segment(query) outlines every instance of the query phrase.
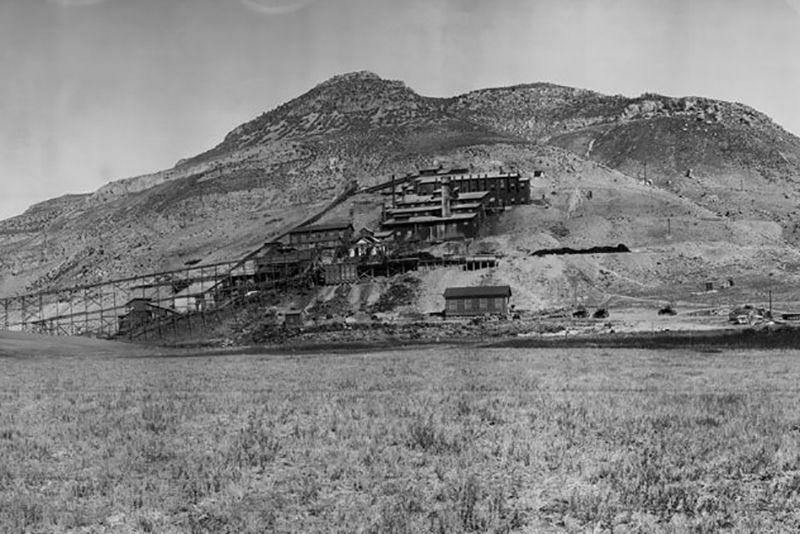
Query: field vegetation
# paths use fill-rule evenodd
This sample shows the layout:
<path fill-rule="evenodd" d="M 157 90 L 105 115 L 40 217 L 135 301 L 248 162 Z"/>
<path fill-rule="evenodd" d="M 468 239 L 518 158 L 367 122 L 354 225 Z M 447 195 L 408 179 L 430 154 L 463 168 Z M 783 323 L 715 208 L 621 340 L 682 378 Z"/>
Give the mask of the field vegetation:
<path fill-rule="evenodd" d="M 363 353 L 279 354 L 177 357 L 2 357 L 0 366 L 0 531 L 5 532 L 566 532 L 752 532 L 800 530 L 800 408 L 797 386 L 800 368 L 798 351 L 573 348 L 561 349 L 440 347 Z"/>

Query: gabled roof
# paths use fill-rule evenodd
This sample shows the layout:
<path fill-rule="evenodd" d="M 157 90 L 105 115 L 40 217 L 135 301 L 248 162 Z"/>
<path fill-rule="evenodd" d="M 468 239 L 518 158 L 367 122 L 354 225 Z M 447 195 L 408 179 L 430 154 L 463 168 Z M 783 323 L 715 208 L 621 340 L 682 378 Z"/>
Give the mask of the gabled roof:
<path fill-rule="evenodd" d="M 394 216 L 401 215 L 409 215 L 417 213 L 424 213 L 441 210 L 441 203 L 437 203 L 426 206 L 407 208 L 393 208 L 386 210 L 387 214 Z M 481 203 L 473 202 L 466 202 L 462 203 L 457 203 L 451 204 L 451 210 L 455 211 L 457 210 L 461 211 L 468 210 L 478 210 L 482 205 Z"/>
<path fill-rule="evenodd" d="M 460 174 L 454 175 L 452 177 L 454 181 L 471 180 L 509 178 L 521 178 L 521 175 L 515 171 L 510 172 L 504 172 L 480 173 L 464 175 Z M 422 176 L 416 179 L 417 183 L 422 184 L 439 183 L 443 176 Z"/>
<path fill-rule="evenodd" d="M 312 233 L 333 230 L 341 230 L 349 228 L 353 228 L 351 223 L 347 222 L 341 222 L 339 223 L 335 223 L 315 225 L 303 226 L 295 228 L 289 232 L 290 234 L 307 233 Z"/>
<path fill-rule="evenodd" d="M 403 197 L 396 200 L 397 205 L 404 204 L 426 203 L 429 202 L 440 202 L 432 195 L 424 195 L 408 194 Z"/>
<path fill-rule="evenodd" d="M 150 303 L 152 300 L 152 298 L 146 297 L 134 297 L 129 300 L 124 306 L 129 306 L 133 304 L 135 302 L 139 302 Z"/>
<path fill-rule="evenodd" d="M 406 209 L 403 207 L 412 205 L 433 206 L 441 206 L 441 194 L 440 190 L 436 190 L 433 195 L 407 195 L 403 198 L 397 200 L 398 208 L 389 208 L 389 210 L 396 209 Z M 461 192 L 451 195 L 451 202 L 455 204 L 473 201 L 481 201 L 488 197 L 491 193 L 488 191 L 477 191 L 473 192 Z"/>
<path fill-rule="evenodd" d="M 439 174 L 445 171 L 441 165 L 437 167 L 426 168 L 422 168 L 418 169 L 417 173 L 419 176 L 423 176 Z"/>
<path fill-rule="evenodd" d="M 481 297 L 487 298 L 506 297 L 511 297 L 511 291 L 510 286 L 506 285 L 501 286 L 486 286 L 464 287 L 453 287 L 447 288 L 444 292 L 444 298 L 458 298 Z"/>
<path fill-rule="evenodd" d="M 489 195 L 490 195 L 490 191 L 475 191 L 471 192 L 458 192 L 457 199 L 461 201 L 470 200 L 480 200 L 484 198 Z"/>
<path fill-rule="evenodd" d="M 390 219 L 382 223 L 384 227 L 397 226 L 403 226 L 411 224 L 430 224 L 451 222 L 458 221 L 464 221 L 473 219 L 477 217 L 477 213 L 453 213 L 450 217 L 428 216 L 423 216 L 413 217 L 406 219 Z"/>

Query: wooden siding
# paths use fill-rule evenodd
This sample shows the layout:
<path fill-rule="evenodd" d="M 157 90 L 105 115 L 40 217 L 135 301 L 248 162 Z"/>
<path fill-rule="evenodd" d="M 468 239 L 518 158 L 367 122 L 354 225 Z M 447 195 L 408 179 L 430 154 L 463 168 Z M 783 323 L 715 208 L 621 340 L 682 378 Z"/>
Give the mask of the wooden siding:
<path fill-rule="evenodd" d="M 401 241 L 406 240 L 414 240 L 427 241 L 440 240 L 442 241 L 463 239 L 466 237 L 474 237 L 478 234 L 479 222 L 476 218 L 468 220 L 454 220 L 442 219 L 438 221 L 424 222 L 414 223 L 413 219 L 408 222 L 403 221 L 403 224 L 398 224 L 394 222 L 389 222 L 395 230 L 396 239 Z"/>
<path fill-rule="evenodd" d="M 502 175 L 483 175 L 451 176 L 449 183 L 450 187 L 465 193 L 484 191 L 490 192 L 496 206 L 503 206 L 519 204 L 525 204 L 530 202 L 530 181 L 516 174 Z M 417 195 L 431 195 L 442 186 L 439 181 L 427 180 L 414 185 Z"/>
<path fill-rule="evenodd" d="M 508 309 L 508 297 L 453 297 L 446 299 L 446 305 L 445 314 L 448 316 L 469 316 L 499 314 L 506 314 Z"/>
<path fill-rule="evenodd" d="M 311 246 L 334 247 L 349 242 L 353 235 L 352 228 L 348 228 L 344 229 L 335 229 L 313 230 L 306 232 L 294 232 L 289 235 L 290 245 L 301 248 Z"/>
<path fill-rule="evenodd" d="M 358 281 L 357 263 L 346 262 L 348 263 L 341 263 L 327 264 L 324 266 L 325 272 L 325 285 L 333 285 L 343 283 L 352 283 Z"/>

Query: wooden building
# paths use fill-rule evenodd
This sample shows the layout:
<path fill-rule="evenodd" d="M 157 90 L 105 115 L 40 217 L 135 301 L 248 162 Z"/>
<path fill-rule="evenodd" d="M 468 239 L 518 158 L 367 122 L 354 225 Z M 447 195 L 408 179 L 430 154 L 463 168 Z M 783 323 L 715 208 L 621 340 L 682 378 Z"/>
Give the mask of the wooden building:
<path fill-rule="evenodd" d="M 451 189 L 456 190 L 461 194 L 481 191 L 490 193 L 490 204 L 502 207 L 513 205 L 531 203 L 530 179 L 522 176 L 517 172 L 496 172 L 498 173 L 437 175 L 431 176 L 422 176 L 414 180 L 414 192 L 418 195 L 432 195 L 441 188 L 442 181 L 449 181 Z"/>
<path fill-rule="evenodd" d="M 353 283 L 358 281 L 358 265 L 355 261 L 332 262 L 324 265 L 324 283 L 327 285 L 336 285 L 344 283 Z"/>
<path fill-rule="evenodd" d="M 511 290 L 508 285 L 500 286 L 456 287 L 447 288 L 444 293 L 446 316 L 464 316 L 491 315 L 495 314 L 504 315 L 508 313 Z"/>
<path fill-rule="evenodd" d="M 354 231 L 352 224 L 348 222 L 339 223 L 305 226 L 298 227 L 289 232 L 289 238 L 290 246 L 300 249 L 317 248 L 336 248 L 350 244 Z"/>
<path fill-rule="evenodd" d="M 386 254 L 388 249 L 386 244 L 383 240 L 376 236 L 375 232 L 368 232 L 362 231 L 360 236 L 349 246 L 348 254 L 350 258 L 354 258 L 369 259 L 382 256 Z"/>
<path fill-rule="evenodd" d="M 285 328 L 302 328 L 305 320 L 305 314 L 302 310 L 290 309 L 279 313 L 279 320 Z"/>
<path fill-rule="evenodd" d="M 399 241 L 440 241 L 461 239 L 477 236 L 480 225 L 478 213 L 454 213 L 446 217 L 425 215 L 403 218 L 391 218 L 382 223 L 383 228 L 394 231 L 395 239 Z"/>
<path fill-rule="evenodd" d="M 387 209 L 384 214 L 387 218 L 383 220 L 381 227 L 385 230 L 393 230 L 396 241 L 438 241 L 464 239 L 477 236 L 486 212 L 483 202 L 487 197 L 485 193 L 480 193 L 473 198 L 461 199 L 459 194 L 451 189 L 450 176 L 444 176 L 439 184 L 438 195 L 417 195 L 400 206 Z"/>
<path fill-rule="evenodd" d="M 442 210 L 441 206 L 437 204 L 431 204 L 427 206 L 396 208 L 391 208 L 386 210 L 386 214 L 388 218 L 401 219 L 407 219 L 412 217 L 427 216 L 437 216 L 441 214 Z M 481 203 L 476 202 L 472 203 L 453 203 L 450 208 L 452 213 L 476 213 L 481 220 L 487 215 Z"/>
<path fill-rule="evenodd" d="M 153 321 L 164 319 L 179 314 L 174 310 L 153 304 L 150 298 L 134 298 L 125 305 L 126 309 L 126 313 L 118 317 L 118 327 L 119 333 L 124 334 L 141 327 Z"/>
<path fill-rule="evenodd" d="M 390 230 L 382 229 L 374 233 L 374 237 L 382 242 L 387 247 L 391 244 L 394 239 L 394 231 Z"/>
<path fill-rule="evenodd" d="M 255 258 L 256 269 L 255 278 L 257 282 L 262 283 L 271 280 L 281 279 L 299 275 L 306 271 L 307 268 L 318 261 L 318 256 L 316 251 L 310 249 L 298 250 L 291 248 L 273 248 L 264 254 Z"/>

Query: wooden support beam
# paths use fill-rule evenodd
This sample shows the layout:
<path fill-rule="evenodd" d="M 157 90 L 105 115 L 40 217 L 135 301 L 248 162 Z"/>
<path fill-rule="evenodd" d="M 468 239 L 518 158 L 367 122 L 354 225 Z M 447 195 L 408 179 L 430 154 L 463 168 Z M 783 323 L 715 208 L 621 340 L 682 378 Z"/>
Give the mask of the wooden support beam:
<path fill-rule="evenodd" d="M 113 334 L 117 334 L 119 329 L 119 315 L 117 307 L 117 296 L 116 292 L 112 292 L 112 302 L 114 313 L 112 331 Z"/>
<path fill-rule="evenodd" d="M 22 295 L 21 302 L 21 316 L 22 330 L 27 330 L 28 318 L 29 320 L 27 309 L 26 301 L 26 297 Z"/>
<path fill-rule="evenodd" d="M 83 333 L 85 334 L 89 332 L 89 289 L 85 288 L 83 293 L 84 309 L 84 322 Z"/>

